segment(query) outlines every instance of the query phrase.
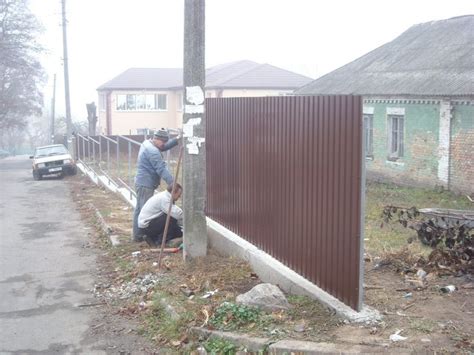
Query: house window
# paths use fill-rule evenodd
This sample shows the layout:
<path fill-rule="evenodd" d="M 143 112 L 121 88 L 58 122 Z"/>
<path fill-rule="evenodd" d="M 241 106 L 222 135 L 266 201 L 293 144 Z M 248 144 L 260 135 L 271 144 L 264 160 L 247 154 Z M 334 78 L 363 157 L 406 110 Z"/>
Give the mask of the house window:
<path fill-rule="evenodd" d="M 167 94 L 118 94 L 117 97 L 116 108 L 117 110 L 140 111 L 152 111 L 156 110 L 165 111 L 167 110 Z"/>
<path fill-rule="evenodd" d="M 136 95 L 132 94 L 127 94 L 126 96 L 127 110 L 135 110 L 136 108 Z"/>
<path fill-rule="evenodd" d="M 150 135 L 150 130 L 147 128 L 140 128 L 135 131 L 137 131 L 137 135 L 148 135 L 146 136 Z"/>
<path fill-rule="evenodd" d="M 163 110 L 163 111 L 167 110 L 167 95 L 165 94 L 155 94 L 155 109 L 159 110 Z"/>
<path fill-rule="evenodd" d="M 365 153 L 366 157 L 373 157 L 373 114 L 364 114 L 363 116 L 364 120 L 364 124 L 365 144 Z"/>
<path fill-rule="evenodd" d="M 393 161 L 398 159 L 404 156 L 404 115 L 398 115 L 392 114 L 388 116 L 388 159 Z"/>
<path fill-rule="evenodd" d="M 145 110 L 146 108 L 146 95 L 142 94 L 138 94 L 140 95 L 136 95 L 136 109 L 139 110 Z"/>
<path fill-rule="evenodd" d="M 126 100 L 126 95 L 117 95 L 117 104 L 116 106 L 117 110 L 125 110 L 127 109 Z"/>
<path fill-rule="evenodd" d="M 147 94 L 146 97 L 146 110 L 154 110 L 155 108 L 155 95 L 153 94 Z"/>

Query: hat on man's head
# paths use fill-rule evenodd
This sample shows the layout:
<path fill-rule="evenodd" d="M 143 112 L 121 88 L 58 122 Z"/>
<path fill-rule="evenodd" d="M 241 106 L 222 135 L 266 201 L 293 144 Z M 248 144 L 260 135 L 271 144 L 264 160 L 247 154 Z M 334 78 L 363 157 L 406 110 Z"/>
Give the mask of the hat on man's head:
<path fill-rule="evenodd" d="M 158 130 L 155 130 L 154 134 L 154 138 L 157 139 L 159 139 L 166 142 L 167 141 L 169 140 L 169 135 L 167 131 L 163 128 L 162 128 Z"/>

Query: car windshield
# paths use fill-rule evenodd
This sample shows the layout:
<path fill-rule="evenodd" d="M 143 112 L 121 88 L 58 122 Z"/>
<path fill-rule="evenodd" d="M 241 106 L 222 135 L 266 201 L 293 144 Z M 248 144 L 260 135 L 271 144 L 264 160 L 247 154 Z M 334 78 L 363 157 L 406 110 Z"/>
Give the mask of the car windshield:
<path fill-rule="evenodd" d="M 51 146 L 49 147 L 37 148 L 35 153 L 35 157 L 40 157 L 57 155 L 68 154 L 68 153 L 67 149 L 63 146 Z"/>

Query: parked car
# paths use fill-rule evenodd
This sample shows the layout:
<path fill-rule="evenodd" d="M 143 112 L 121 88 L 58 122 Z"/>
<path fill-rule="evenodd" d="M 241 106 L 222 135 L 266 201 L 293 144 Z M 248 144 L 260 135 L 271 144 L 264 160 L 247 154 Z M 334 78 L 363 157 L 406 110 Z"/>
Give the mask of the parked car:
<path fill-rule="evenodd" d="M 67 175 L 75 175 L 77 172 L 77 168 L 75 162 L 66 147 L 60 144 L 38 147 L 37 147 L 33 156 L 30 156 L 30 159 L 33 159 L 32 169 L 34 180 L 41 180 L 44 175 L 58 175 L 62 176 Z"/>

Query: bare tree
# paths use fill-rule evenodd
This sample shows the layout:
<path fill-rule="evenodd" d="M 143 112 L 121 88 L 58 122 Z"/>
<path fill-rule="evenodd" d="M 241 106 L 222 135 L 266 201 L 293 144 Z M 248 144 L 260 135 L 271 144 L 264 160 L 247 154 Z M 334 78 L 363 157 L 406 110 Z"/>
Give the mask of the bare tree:
<path fill-rule="evenodd" d="M 39 61 L 38 56 L 43 49 L 35 39 L 41 28 L 35 17 L 28 8 L 28 0 L 0 0 L 0 129 L 12 128 L 25 126 L 27 118 L 36 115 L 41 115 L 43 96 L 40 90 L 40 86 L 44 81 L 44 71 Z"/>
<path fill-rule="evenodd" d="M 94 136 L 96 133 L 97 118 L 96 111 L 96 106 L 94 102 L 87 104 L 86 105 L 88 115 L 87 117 L 89 124 L 89 135 Z"/>

